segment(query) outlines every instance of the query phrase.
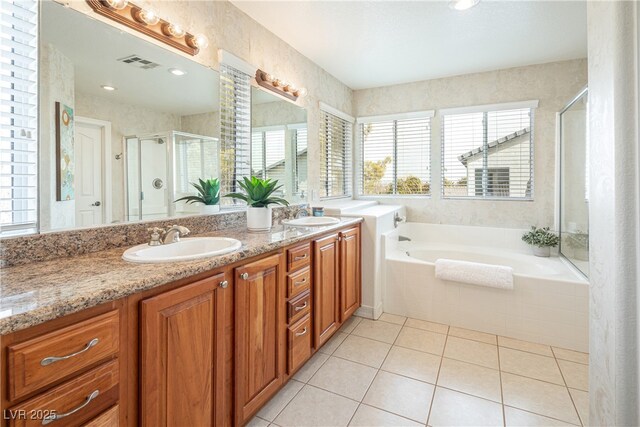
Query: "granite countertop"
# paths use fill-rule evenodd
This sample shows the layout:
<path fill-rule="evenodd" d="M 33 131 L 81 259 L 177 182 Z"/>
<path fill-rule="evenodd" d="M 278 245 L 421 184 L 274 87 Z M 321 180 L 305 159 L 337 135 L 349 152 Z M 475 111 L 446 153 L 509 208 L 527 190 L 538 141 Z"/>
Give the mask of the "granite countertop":
<path fill-rule="evenodd" d="M 233 237 L 242 242 L 241 250 L 221 256 L 190 261 L 158 264 L 135 264 L 124 261 L 121 257 L 126 247 L 107 250 L 84 255 L 25 264 L 0 269 L 0 336 L 30 327 L 53 319 L 162 285 L 268 252 L 338 229 L 361 222 L 362 218 L 341 218 L 341 223 L 331 226 L 296 229 L 280 225 L 273 228 L 271 232 L 259 233 L 248 232 L 246 228 L 233 228 L 197 235 Z"/>

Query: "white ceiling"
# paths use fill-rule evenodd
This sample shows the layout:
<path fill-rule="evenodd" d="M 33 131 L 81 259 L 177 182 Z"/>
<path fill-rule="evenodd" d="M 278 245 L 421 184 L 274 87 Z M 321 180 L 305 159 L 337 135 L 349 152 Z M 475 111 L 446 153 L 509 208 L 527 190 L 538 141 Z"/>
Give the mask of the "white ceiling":
<path fill-rule="evenodd" d="M 466 11 L 456 11 L 449 8 L 448 1 L 314 1 L 230 0 L 239 8 L 331 74 L 353 89 L 360 89 L 519 66 L 587 57 L 586 1 L 482 1 L 478 6 Z"/>
<path fill-rule="evenodd" d="M 121 103 L 143 107 L 162 112 L 184 115 L 218 111 L 219 84 L 218 73 L 189 59 L 130 34 L 120 31 L 112 26 L 90 18 L 84 14 L 50 1 L 44 1 L 42 5 L 40 43 L 53 45 L 67 57 L 74 65 L 76 91 L 111 99 Z M 116 60 L 133 54 L 160 64 L 157 68 L 144 70 Z M 179 68 L 187 73 L 182 76 L 174 76 L 168 72 L 168 68 Z M 101 88 L 102 84 L 117 87 L 116 91 L 108 92 Z"/>

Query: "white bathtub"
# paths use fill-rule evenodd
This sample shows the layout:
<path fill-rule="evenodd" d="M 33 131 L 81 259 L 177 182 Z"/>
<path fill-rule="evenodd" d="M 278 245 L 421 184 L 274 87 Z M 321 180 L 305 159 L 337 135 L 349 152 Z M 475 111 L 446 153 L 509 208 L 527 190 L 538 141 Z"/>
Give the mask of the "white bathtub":
<path fill-rule="evenodd" d="M 407 223 L 384 235 L 384 282 L 383 303 L 385 312 L 536 342 L 588 352 L 588 282 L 568 263 L 556 256 L 541 258 L 532 255 L 529 248 L 519 239 L 524 230 L 414 223 Z M 510 266 L 514 272 L 514 290 L 503 290 L 436 279 L 434 263 L 439 258 L 451 259 Z M 408 237 L 412 241 L 399 241 L 398 236 Z"/>

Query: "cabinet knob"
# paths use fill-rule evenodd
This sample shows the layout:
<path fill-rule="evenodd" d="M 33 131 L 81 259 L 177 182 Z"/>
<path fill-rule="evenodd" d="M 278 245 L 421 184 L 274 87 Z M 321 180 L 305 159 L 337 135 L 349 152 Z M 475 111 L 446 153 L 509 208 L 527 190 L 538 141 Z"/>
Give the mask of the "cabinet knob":
<path fill-rule="evenodd" d="M 240 276 L 241 279 L 246 280 L 249 278 L 249 274 L 245 272 L 244 274 L 243 272 Z"/>
<path fill-rule="evenodd" d="M 220 282 L 219 286 L 222 288 L 227 288 L 228 286 L 228 282 L 229 281 L 225 280 L 221 282 Z"/>

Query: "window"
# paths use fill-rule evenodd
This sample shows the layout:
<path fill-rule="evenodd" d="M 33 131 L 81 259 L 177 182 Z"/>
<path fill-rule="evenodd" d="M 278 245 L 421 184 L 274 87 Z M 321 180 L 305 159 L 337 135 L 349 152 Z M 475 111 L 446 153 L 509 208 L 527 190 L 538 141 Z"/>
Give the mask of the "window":
<path fill-rule="evenodd" d="M 533 199 L 533 160 L 532 115 L 537 102 L 524 103 L 466 109 L 444 110 L 442 122 L 442 193 L 444 197 L 498 198 L 517 199 Z"/>
<path fill-rule="evenodd" d="M 321 103 L 321 120 L 319 137 L 321 149 L 321 165 L 320 176 L 321 182 L 320 197 L 324 198 L 343 197 L 351 196 L 351 160 L 352 126 L 354 119 Z"/>
<path fill-rule="evenodd" d="M 0 97 L 0 226 L 3 234 L 35 231 L 37 227 L 37 82 L 37 18 L 38 2 L 34 0 L 3 0 L 0 11 L 1 60 L 0 65 Z"/>
<path fill-rule="evenodd" d="M 308 172 L 307 174 L 308 142 L 307 135 L 308 135 L 306 122 L 301 124 L 288 126 L 291 130 L 294 150 L 296 154 L 295 159 L 295 178 L 293 182 L 295 186 L 294 190 L 296 194 L 300 194 L 303 198 L 307 191 L 307 182 Z"/>
<path fill-rule="evenodd" d="M 361 151 L 361 169 L 359 179 L 359 189 L 361 195 L 430 195 L 430 147 L 431 121 L 432 111 L 422 113 L 412 113 L 410 118 L 387 119 L 379 118 L 359 119 Z"/>

